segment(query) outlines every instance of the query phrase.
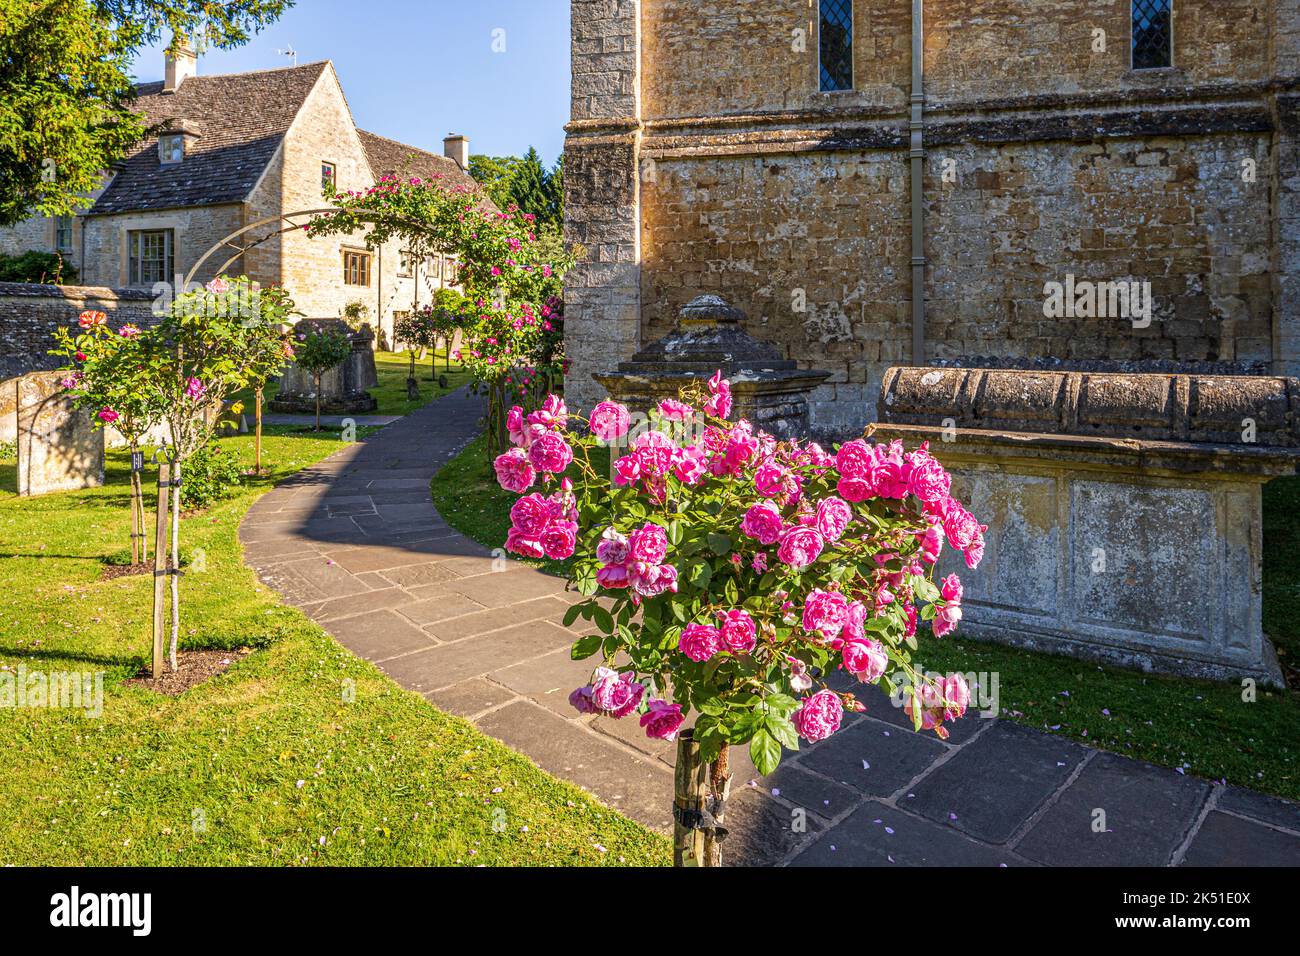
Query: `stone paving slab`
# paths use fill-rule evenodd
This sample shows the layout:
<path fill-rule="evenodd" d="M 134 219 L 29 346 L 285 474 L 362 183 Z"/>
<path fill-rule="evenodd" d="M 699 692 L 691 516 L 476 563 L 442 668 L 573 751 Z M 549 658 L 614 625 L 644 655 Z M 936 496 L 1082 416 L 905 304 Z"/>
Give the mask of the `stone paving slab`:
<path fill-rule="evenodd" d="M 1082 770 L 1016 846 L 1018 854 L 1047 864 L 1069 859 L 1072 865 L 1089 866 L 1142 865 L 1161 866 L 1170 864 L 1195 824 L 1212 790 L 1208 782 L 1184 778 L 1174 771 L 1100 752 Z"/>
<path fill-rule="evenodd" d="M 283 482 L 254 503 L 240 531 L 247 561 L 287 603 L 299 606 L 346 646 L 449 713 L 471 719 L 483 730 L 647 826 L 669 831 L 674 745 L 646 739 L 636 719 L 580 717 L 567 706 L 568 692 L 588 678 L 593 661 L 572 662 L 567 647 L 590 623 L 561 624 L 575 598 L 562 583 L 453 532 L 433 509 L 428 483 L 439 467 L 476 436 L 483 403 L 461 389 Z M 839 866 L 1103 864 L 1300 865 L 1300 808 L 1293 803 L 1180 775 L 1094 750 L 1030 728 L 968 714 L 946 742 L 912 732 L 909 718 L 879 690 L 833 674 L 832 685 L 857 693 L 868 715 L 850 715 L 839 734 L 790 756 L 770 777 L 760 779 L 743 748 L 733 748 L 724 860 L 735 865 Z M 1108 834 L 1094 834 L 1088 826 L 1094 808 L 1107 810 Z"/>
<path fill-rule="evenodd" d="M 916 798 L 907 806 L 910 811 L 955 828 L 992 844 L 1006 843 L 1054 793 L 1062 787 L 1088 752 L 1079 745 L 1004 721 L 997 721 L 911 789 Z"/>
<path fill-rule="evenodd" d="M 1293 867 L 1300 866 L 1300 834 L 1288 834 L 1247 819 L 1216 811 L 1209 814 L 1192 841 L 1182 861 L 1184 866 L 1282 866 Z"/>

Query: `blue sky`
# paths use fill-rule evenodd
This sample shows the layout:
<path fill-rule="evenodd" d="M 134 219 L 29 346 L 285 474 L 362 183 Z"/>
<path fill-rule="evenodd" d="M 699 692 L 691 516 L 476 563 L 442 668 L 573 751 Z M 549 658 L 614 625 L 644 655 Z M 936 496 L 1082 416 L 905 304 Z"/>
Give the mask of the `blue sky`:
<path fill-rule="evenodd" d="M 569 118 L 569 4 L 561 0 L 299 0 L 294 8 L 244 46 L 231 51 L 208 51 L 200 57 L 199 73 L 241 72 L 290 65 L 291 59 L 276 50 L 295 48 L 300 63 L 332 59 L 359 127 L 440 154 L 444 135 L 452 131 L 470 136 L 471 153 L 521 154 L 532 144 L 550 166 L 563 147 L 563 125 Z M 140 81 L 162 79 L 164 54 L 159 48 L 142 51 L 134 66 Z M 493 52 L 494 39 L 504 39 L 505 52 Z"/>

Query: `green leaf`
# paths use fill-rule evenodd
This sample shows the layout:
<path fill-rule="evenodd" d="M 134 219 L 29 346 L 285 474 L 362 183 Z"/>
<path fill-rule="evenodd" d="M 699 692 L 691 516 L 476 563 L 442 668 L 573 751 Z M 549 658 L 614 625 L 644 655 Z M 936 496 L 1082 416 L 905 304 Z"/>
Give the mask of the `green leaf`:
<path fill-rule="evenodd" d="M 724 590 L 725 596 L 728 602 L 734 605 L 738 603 L 739 599 L 739 593 L 735 578 L 732 577 L 727 580 Z"/>
<path fill-rule="evenodd" d="M 578 603 L 570 606 L 566 612 L 563 619 L 563 624 L 566 628 L 572 626 L 579 616 L 582 610 L 582 604 Z"/>
<path fill-rule="evenodd" d="M 781 759 L 781 745 L 766 729 L 760 729 L 754 735 L 750 742 L 749 750 L 751 759 L 759 774 L 765 776 L 775 771 Z"/>
<path fill-rule="evenodd" d="M 787 749 L 794 751 L 799 750 L 798 735 L 793 724 L 787 717 L 769 714 L 765 724 L 766 729 L 782 745 Z"/>
<path fill-rule="evenodd" d="M 692 565 L 689 575 L 689 580 L 692 585 L 701 589 L 707 589 L 712 579 L 712 570 L 711 563 L 706 560 L 701 560 Z"/>
<path fill-rule="evenodd" d="M 724 556 L 730 553 L 732 546 L 732 542 L 730 537 L 726 535 L 718 533 L 710 533 L 707 538 L 710 549 L 717 555 Z"/>
<path fill-rule="evenodd" d="M 570 657 L 574 660 L 582 660 L 591 657 L 600 649 L 603 638 L 599 635 L 589 635 L 578 640 L 573 644 Z"/>
<path fill-rule="evenodd" d="M 594 621 L 604 634 L 612 634 L 615 629 L 612 616 L 606 609 L 596 604 L 592 612 Z"/>

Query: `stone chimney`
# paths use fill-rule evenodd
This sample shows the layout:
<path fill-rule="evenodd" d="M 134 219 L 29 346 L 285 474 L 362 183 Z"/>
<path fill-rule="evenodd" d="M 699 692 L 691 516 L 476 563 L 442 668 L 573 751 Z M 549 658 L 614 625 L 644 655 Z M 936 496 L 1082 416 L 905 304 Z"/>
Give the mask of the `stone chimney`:
<path fill-rule="evenodd" d="M 461 169 L 467 171 L 469 160 L 469 138 L 459 134 L 453 133 L 444 138 L 444 155 L 458 163 Z"/>
<path fill-rule="evenodd" d="M 197 74 L 197 55 L 187 44 L 179 49 L 174 53 L 167 53 L 165 60 L 165 75 L 163 93 L 174 93 L 182 84 L 187 79 Z"/>

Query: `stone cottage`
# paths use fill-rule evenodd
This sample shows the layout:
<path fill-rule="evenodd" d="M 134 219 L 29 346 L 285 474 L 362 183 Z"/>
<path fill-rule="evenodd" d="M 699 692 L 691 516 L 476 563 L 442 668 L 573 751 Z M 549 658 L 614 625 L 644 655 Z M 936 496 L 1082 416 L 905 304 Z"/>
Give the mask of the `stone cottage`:
<path fill-rule="evenodd" d="M 812 428 L 821 435 L 856 433 L 874 417 L 883 371 L 891 365 L 1121 363 L 1132 369 L 1300 373 L 1300 117 L 1300 7 L 1292 0 L 975 0 L 947 3 L 899 0 L 572 0 L 572 116 L 565 150 L 567 235 L 592 251 L 566 283 L 566 322 L 573 403 L 588 406 L 602 393 L 593 378 L 669 331 L 680 307 L 700 293 L 718 293 L 747 314 L 746 329 L 804 367 L 832 371 L 812 396 Z"/>
<path fill-rule="evenodd" d="M 56 250 L 80 272 L 76 281 L 86 286 L 149 290 L 159 283 L 174 283 L 218 242 L 259 220 L 327 206 L 323 193 L 328 183 L 340 190 L 364 189 L 386 174 L 468 182 L 468 138 L 453 134 L 444 139 L 445 155 L 435 155 L 357 128 L 333 64 L 328 61 L 243 74 L 198 75 L 195 54 L 183 51 L 166 59 L 164 80 L 139 85 L 137 104 L 154 130 L 123 163 L 109 172 L 84 215 L 35 218 L 0 232 L 0 252 L 17 253 L 31 249 Z M 276 220 L 235 240 L 241 244 L 263 239 L 235 258 L 225 271 L 288 287 L 302 313 L 313 318 L 338 317 L 349 304 L 359 303 L 383 340 L 391 341 L 394 317 L 430 302 L 432 293 L 450 280 L 454 264 L 439 255 L 417 261 L 396 243 L 368 251 L 361 235 L 312 239 Z M 211 256 L 195 279 L 205 281 L 240 249 L 229 246 Z"/>

